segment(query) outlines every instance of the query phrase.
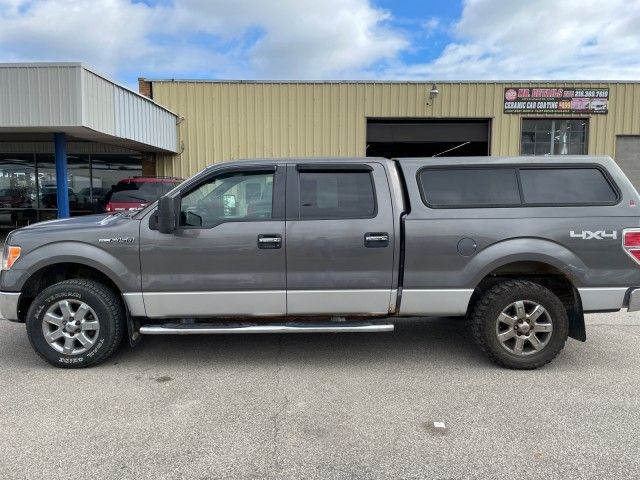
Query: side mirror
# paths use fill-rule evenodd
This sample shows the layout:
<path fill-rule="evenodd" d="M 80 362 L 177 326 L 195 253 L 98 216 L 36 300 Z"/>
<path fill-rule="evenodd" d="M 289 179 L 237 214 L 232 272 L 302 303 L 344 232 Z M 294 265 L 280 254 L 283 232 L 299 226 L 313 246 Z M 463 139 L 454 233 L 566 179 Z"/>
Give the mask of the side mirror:
<path fill-rule="evenodd" d="M 167 234 L 171 233 L 177 229 L 178 223 L 178 216 L 180 205 L 180 197 L 173 197 L 163 196 L 158 200 L 157 221 L 157 228 L 159 232 Z"/>

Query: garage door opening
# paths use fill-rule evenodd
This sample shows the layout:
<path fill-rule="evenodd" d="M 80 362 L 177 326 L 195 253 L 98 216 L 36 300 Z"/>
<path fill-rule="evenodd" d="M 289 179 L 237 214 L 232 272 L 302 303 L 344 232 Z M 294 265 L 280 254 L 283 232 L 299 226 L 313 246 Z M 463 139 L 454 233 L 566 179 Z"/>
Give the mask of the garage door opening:
<path fill-rule="evenodd" d="M 640 191 L 640 136 L 636 135 L 618 135 L 616 138 L 616 149 L 615 160 L 632 183 L 636 189 Z"/>
<path fill-rule="evenodd" d="M 367 146 L 366 155 L 390 158 L 415 157 L 455 156 L 489 156 L 489 120 L 405 120 L 367 119 Z"/>

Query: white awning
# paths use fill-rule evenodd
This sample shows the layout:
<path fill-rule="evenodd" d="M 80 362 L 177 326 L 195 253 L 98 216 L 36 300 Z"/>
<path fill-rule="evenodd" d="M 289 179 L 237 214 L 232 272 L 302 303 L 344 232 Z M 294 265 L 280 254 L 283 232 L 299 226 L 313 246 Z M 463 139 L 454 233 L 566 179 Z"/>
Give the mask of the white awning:
<path fill-rule="evenodd" d="M 19 135 L 27 139 L 30 133 L 36 136 L 46 133 L 63 132 L 73 139 L 104 143 L 142 151 L 151 151 L 176 153 L 178 149 L 177 115 L 151 100 L 110 80 L 79 63 L 0 64 L 0 142 L 5 134 L 12 139 Z"/>

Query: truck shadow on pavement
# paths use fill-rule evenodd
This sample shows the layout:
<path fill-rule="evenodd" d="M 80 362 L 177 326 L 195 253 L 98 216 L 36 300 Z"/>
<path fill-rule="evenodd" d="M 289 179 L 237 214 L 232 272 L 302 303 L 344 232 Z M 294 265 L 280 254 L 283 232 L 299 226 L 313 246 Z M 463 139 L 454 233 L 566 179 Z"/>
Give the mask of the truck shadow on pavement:
<path fill-rule="evenodd" d="M 338 333 L 292 334 L 210 335 L 145 336 L 134 349 L 124 345 L 107 364 L 148 363 L 155 366 L 162 364 L 170 365 L 175 363 L 200 365 L 206 363 L 218 365 L 249 364 L 261 364 L 277 359 L 292 364 L 298 363 L 324 365 L 336 364 L 365 365 L 380 363 L 417 360 L 446 364 L 454 362 L 460 366 L 466 364 L 491 365 L 474 344 L 467 325 L 463 319 L 451 318 L 431 318 L 418 320 L 402 320 L 397 324 L 394 332 L 384 333 Z"/>
<path fill-rule="evenodd" d="M 470 367 L 484 369 L 496 369 L 475 344 L 466 321 L 460 318 L 425 318 L 421 319 L 396 319 L 395 332 L 379 333 L 257 334 L 221 335 L 189 335 L 143 336 L 137 347 L 131 348 L 126 338 L 116 353 L 102 365 L 91 368 L 121 368 L 126 370 L 171 369 L 188 366 L 195 368 L 224 368 L 237 369 L 282 366 L 305 366 L 355 368 L 393 365 L 398 366 L 420 363 L 452 371 Z M 38 367 L 49 368 L 31 348 L 23 325 L 5 322 L 0 339 L 0 360 L 27 368 Z M 565 363 L 579 361 L 573 348 L 568 348 L 562 354 Z"/>

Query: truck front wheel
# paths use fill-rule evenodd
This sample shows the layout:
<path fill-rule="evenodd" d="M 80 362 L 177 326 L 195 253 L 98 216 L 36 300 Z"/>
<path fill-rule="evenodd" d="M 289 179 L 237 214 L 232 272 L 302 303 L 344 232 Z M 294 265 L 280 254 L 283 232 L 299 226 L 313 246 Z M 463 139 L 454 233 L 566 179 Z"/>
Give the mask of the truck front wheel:
<path fill-rule="evenodd" d="M 474 337 L 479 346 L 493 361 L 502 366 L 515 369 L 534 369 L 546 364 L 556 357 L 563 348 L 568 336 L 569 323 L 565 307 L 558 297 L 548 289 L 533 282 L 521 280 L 508 280 L 497 284 L 482 294 L 475 306 L 471 320 Z"/>
<path fill-rule="evenodd" d="M 35 351 L 45 360 L 56 367 L 67 368 L 80 368 L 98 364 L 110 356 L 120 344 L 123 334 L 125 313 L 119 298 L 113 291 L 102 284 L 91 280 L 81 279 L 72 279 L 60 282 L 45 289 L 34 299 L 27 313 L 26 325 L 28 337 Z"/>

